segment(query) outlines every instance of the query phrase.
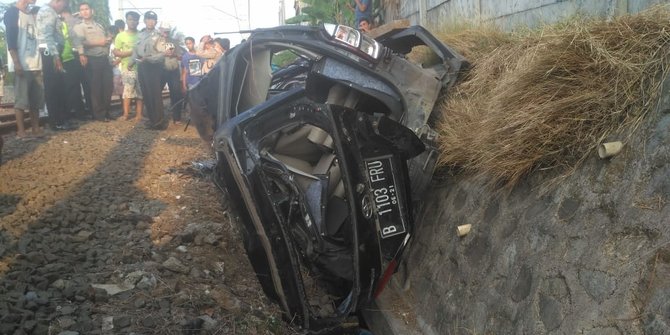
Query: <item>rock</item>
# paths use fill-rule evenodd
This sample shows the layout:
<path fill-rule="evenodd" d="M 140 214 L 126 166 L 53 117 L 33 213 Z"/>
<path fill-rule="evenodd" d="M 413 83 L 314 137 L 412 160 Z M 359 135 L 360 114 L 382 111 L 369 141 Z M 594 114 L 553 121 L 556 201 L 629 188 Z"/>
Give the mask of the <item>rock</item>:
<path fill-rule="evenodd" d="M 74 313 L 75 311 L 75 307 L 71 306 L 65 306 L 61 308 L 60 309 L 60 313 L 63 315 L 69 315 Z"/>
<path fill-rule="evenodd" d="M 75 324 L 75 329 L 77 329 L 81 331 L 85 334 L 90 334 L 95 327 L 93 320 L 89 317 L 84 317 L 80 316 L 76 325 Z"/>
<path fill-rule="evenodd" d="M 138 282 L 136 286 L 138 289 L 145 290 L 150 290 L 154 289 L 157 285 L 157 280 L 153 274 L 149 274 L 149 275 L 144 277 Z"/>
<path fill-rule="evenodd" d="M 644 323 L 644 328 L 645 334 L 670 334 L 670 324 L 666 323 L 662 316 L 654 314 L 653 315 L 649 315 L 646 319 Z"/>
<path fill-rule="evenodd" d="M 162 322 L 158 317 L 153 316 L 149 316 L 141 320 L 141 322 L 142 326 L 153 329 L 154 328 Z"/>
<path fill-rule="evenodd" d="M 207 315 L 202 315 L 204 316 L 200 316 L 197 318 L 203 321 L 202 328 L 205 330 L 210 331 L 214 330 L 217 325 L 218 325 L 218 321 L 217 321 L 213 319 L 209 316 Z"/>
<path fill-rule="evenodd" d="M 22 328 L 27 331 L 26 332 L 30 333 L 37 325 L 38 322 L 35 320 L 28 320 L 23 323 Z"/>
<path fill-rule="evenodd" d="M 101 327 L 103 332 L 112 332 L 114 328 L 114 317 L 112 316 L 104 316 L 102 319 L 102 327 Z"/>
<path fill-rule="evenodd" d="M 60 328 L 63 329 L 69 328 L 76 324 L 76 322 L 73 318 L 69 317 L 61 317 L 56 320 Z"/>
<path fill-rule="evenodd" d="M 135 228 L 138 230 L 143 231 L 149 229 L 150 229 L 151 225 L 149 221 L 152 220 L 149 218 L 148 220 L 144 221 L 140 221 L 137 223 Z"/>
<path fill-rule="evenodd" d="M 201 278 L 202 276 L 201 272 L 196 268 L 192 268 L 190 273 L 189 274 L 190 277 L 193 278 Z"/>
<path fill-rule="evenodd" d="M 193 242 L 195 235 L 193 231 L 185 231 L 187 232 L 183 232 L 179 235 L 181 243 L 188 244 L 192 242 Z"/>
<path fill-rule="evenodd" d="M 113 324 L 115 328 L 120 329 L 128 327 L 131 325 L 131 318 L 128 316 L 122 316 L 118 317 L 115 317 L 113 321 Z"/>
<path fill-rule="evenodd" d="M 76 235 L 73 236 L 73 241 L 81 243 L 87 241 L 93 234 L 92 232 L 81 230 L 83 231 L 79 231 Z"/>
<path fill-rule="evenodd" d="M 160 239 L 156 241 L 156 244 L 161 247 L 168 245 L 173 239 L 174 237 L 170 235 L 165 235 L 160 238 Z"/>
<path fill-rule="evenodd" d="M 210 293 L 212 296 L 221 307 L 228 311 L 236 314 L 242 311 L 243 303 L 237 298 L 228 292 L 215 290 Z"/>
<path fill-rule="evenodd" d="M 203 242 L 204 242 L 211 245 L 217 245 L 219 241 L 221 238 L 221 236 L 218 236 L 214 234 L 208 234 L 204 237 Z"/>
<path fill-rule="evenodd" d="M 177 247 L 176 250 L 180 252 L 185 253 L 188 251 L 186 246 L 181 245 Z"/>
<path fill-rule="evenodd" d="M 128 291 L 133 289 L 135 285 L 130 285 L 123 283 L 125 284 L 94 284 L 90 285 L 94 288 L 104 290 L 108 295 L 112 296 L 118 294 L 118 293 Z"/>
<path fill-rule="evenodd" d="M 49 334 L 50 330 L 50 328 L 48 324 L 40 323 L 38 323 L 34 330 L 32 334 Z"/>
<path fill-rule="evenodd" d="M 184 274 L 188 274 L 190 272 L 190 268 L 184 265 L 177 259 L 173 257 L 168 258 L 165 262 L 161 263 L 163 267 L 171 271 Z"/>
<path fill-rule="evenodd" d="M 50 286 L 56 289 L 61 290 L 72 285 L 73 283 L 70 281 L 69 280 L 57 279 L 57 280 L 53 282 Z"/>
<path fill-rule="evenodd" d="M 0 323 L 0 334 L 12 334 L 14 331 L 16 327 L 16 325 L 15 324 L 5 323 Z"/>
<path fill-rule="evenodd" d="M 135 286 L 143 277 L 147 275 L 147 273 L 143 271 L 135 271 L 126 275 L 124 281 L 125 284 L 131 286 Z"/>
<path fill-rule="evenodd" d="M 585 290 L 596 302 L 601 303 L 610 295 L 613 293 L 616 288 L 616 279 L 610 275 L 604 272 L 595 270 L 587 270 L 583 269 L 579 271 L 579 282 Z"/>
<path fill-rule="evenodd" d="M 78 335 L 81 333 L 74 331 L 65 331 L 58 333 L 58 335 Z"/>
<path fill-rule="evenodd" d="M 141 308 L 145 306 L 146 305 L 146 301 L 142 298 L 139 298 L 135 300 L 133 304 L 136 308 Z"/>
<path fill-rule="evenodd" d="M 33 301 L 38 299 L 38 296 L 36 292 L 30 291 L 26 293 L 25 296 L 24 295 L 26 301 Z"/>
<path fill-rule="evenodd" d="M 91 287 L 91 289 L 88 293 L 88 298 L 96 302 L 104 302 L 108 300 L 109 296 L 106 290 L 99 288 Z"/>
<path fill-rule="evenodd" d="M 620 331 L 613 327 L 609 327 L 601 328 L 603 327 L 599 327 L 591 329 L 587 330 L 584 330 L 583 334 L 586 335 L 622 335 Z M 654 334 L 652 333 L 646 333 L 649 334 Z"/>
<path fill-rule="evenodd" d="M 196 319 L 191 320 L 182 323 L 182 333 L 187 335 L 191 335 L 199 334 L 205 321 L 204 320 L 200 318 L 196 318 Z"/>
<path fill-rule="evenodd" d="M 563 316 L 560 303 L 553 298 L 542 294 L 540 296 L 540 317 L 547 331 L 550 332 L 558 328 L 561 324 L 563 320 Z"/>
<path fill-rule="evenodd" d="M 517 278 L 516 283 L 512 291 L 512 301 L 518 302 L 525 299 L 529 294 L 531 289 L 532 281 L 532 270 L 528 265 L 524 265 L 521 270 Z"/>

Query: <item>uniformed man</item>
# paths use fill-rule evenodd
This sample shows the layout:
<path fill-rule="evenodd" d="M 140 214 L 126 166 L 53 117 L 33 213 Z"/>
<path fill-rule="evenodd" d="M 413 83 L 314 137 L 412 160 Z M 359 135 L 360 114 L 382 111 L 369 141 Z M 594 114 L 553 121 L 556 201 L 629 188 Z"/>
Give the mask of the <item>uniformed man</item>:
<path fill-rule="evenodd" d="M 111 119 L 109 112 L 111 96 L 113 87 L 113 79 L 112 68 L 108 57 L 112 38 L 106 34 L 106 29 L 93 20 L 94 11 L 87 2 L 79 4 L 79 11 L 82 21 L 73 27 L 74 35 L 72 41 L 74 46 L 78 51 L 81 64 L 84 67 L 90 91 L 94 120 L 103 121 Z"/>
<path fill-rule="evenodd" d="M 156 13 L 152 11 L 147 11 L 144 15 L 144 19 L 145 29 L 139 34 L 137 44 L 133 50 L 133 55 L 129 62 L 128 67 L 132 67 L 136 62 L 140 85 L 143 96 L 146 113 L 149 119 L 147 126 L 148 129 L 163 130 L 167 128 L 168 122 L 164 114 L 164 109 L 162 95 L 162 78 L 166 56 L 171 56 L 175 51 L 175 46 L 171 43 L 156 29 L 156 25 L 158 17 Z"/>
<path fill-rule="evenodd" d="M 62 23 L 59 15 L 69 4 L 69 0 L 51 0 L 45 7 L 41 8 L 36 17 L 37 31 L 38 42 L 42 53 L 42 63 L 45 98 L 49 114 L 49 121 L 50 125 L 53 130 L 71 130 L 75 128 L 67 122 L 68 114 L 65 87 L 63 84 L 64 80 L 63 65 L 61 55 L 64 51 L 65 39 L 62 32 Z"/>

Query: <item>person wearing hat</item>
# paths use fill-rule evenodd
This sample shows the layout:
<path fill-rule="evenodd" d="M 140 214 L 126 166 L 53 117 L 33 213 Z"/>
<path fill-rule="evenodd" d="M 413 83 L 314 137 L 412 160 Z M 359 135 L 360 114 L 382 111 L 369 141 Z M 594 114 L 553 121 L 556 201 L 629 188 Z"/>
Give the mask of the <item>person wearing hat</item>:
<path fill-rule="evenodd" d="M 63 73 L 64 69 L 62 56 L 64 52 L 65 38 L 62 32 L 62 23 L 59 15 L 69 4 L 69 0 L 51 0 L 47 5 L 40 9 L 36 18 L 37 35 L 38 41 L 42 55 L 42 66 L 44 89 L 46 103 L 49 114 L 49 121 L 50 125 L 53 130 L 72 130 L 76 128 L 67 121 L 69 112 L 67 108 L 66 92 L 64 82 L 65 78 Z"/>
<path fill-rule="evenodd" d="M 91 95 L 93 118 L 99 121 L 103 121 L 111 119 L 109 112 L 111 96 L 113 87 L 113 74 L 111 65 L 108 58 L 110 47 L 112 41 L 111 37 L 107 35 L 106 29 L 93 20 L 94 11 L 88 3 L 84 2 L 79 5 L 79 11 L 82 21 L 74 26 L 73 30 L 74 34 L 72 39 L 73 45 L 78 51 L 81 64 L 85 71 Z"/>
<path fill-rule="evenodd" d="M 147 129 L 163 130 L 167 128 L 168 123 L 164 113 L 164 109 L 162 95 L 162 79 L 165 63 L 166 56 L 171 56 L 174 52 L 175 46 L 171 43 L 156 29 L 156 25 L 158 17 L 156 13 L 152 11 L 147 11 L 144 15 L 144 19 L 145 29 L 139 33 L 137 43 L 134 48 L 132 56 L 128 64 L 128 69 L 137 64 L 138 77 L 144 101 L 145 112 L 149 119 Z"/>

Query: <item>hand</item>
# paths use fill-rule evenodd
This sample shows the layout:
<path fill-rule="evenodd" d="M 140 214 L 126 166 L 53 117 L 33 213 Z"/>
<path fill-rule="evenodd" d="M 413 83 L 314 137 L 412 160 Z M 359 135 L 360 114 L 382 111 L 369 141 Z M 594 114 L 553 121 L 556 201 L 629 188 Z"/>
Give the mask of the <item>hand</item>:
<path fill-rule="evenodd" d="M 80 62 L 82 66 L 82 67 L 86 67 L 88 62 L 88 60 L 87 56 L 83 55 L 80 55 L 79 58 L 80 58 Z"/>
<path fill-rule="evenodd" d="M 63 65 L 59 57 L 55 56 L 54 59 L 54 67 L 57 73 L 58 72 L 64 72 Z"/>
<path fill-rule="evenodd" d="M 187 91 L 187 87 L 184 83 L 184 85 L 182 85 L 182 93 L 184 93 L 184 95 Z"/>
<path fill-rule="evenodd" d="M 15 70 L 15 74 L 18 76 L 23 76 L 24 71 L 20 63 L 16 63 L 14 66 Z"/>

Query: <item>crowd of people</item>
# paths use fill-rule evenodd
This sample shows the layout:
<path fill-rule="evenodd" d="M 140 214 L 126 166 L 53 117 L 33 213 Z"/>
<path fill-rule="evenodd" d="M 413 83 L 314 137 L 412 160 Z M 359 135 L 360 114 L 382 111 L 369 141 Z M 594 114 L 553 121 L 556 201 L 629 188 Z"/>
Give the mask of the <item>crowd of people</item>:
<path fill-rule="evenodd" d="M 52 0 L 42 8 L 35 6 L 36 0 L 19 0 L 5 12 L 4 20 L 10 67 L 14 69 L 15 112 L 18 138 L 37 136 L 42 133 L 39 122 L 39 110 L 46 104 L 49 128 L 55 131 L 66 131 L 76 129 L 79 120 L 91 120 L 105 122 L 113 119 L 110 108 L 112 94 L 122 97 L 123 119 L 139 122 L 147 117 L 146 128 L 159 130 L 167 128 L 169 121 L 163 106 L 163 89 L 167 84 L 170 95 L 170 109 L 173 123 L 180 123 L 185 92 L 209 71 L 230 46 L 229 40 L 203 36 L 197 46 L 193 37 L 187 37 L 183 42 L 172 38 L 172 27 L 164 21 L 158 26 L 158 15 L 150 10 L 141 15 L 134 11 L 126 12 L 125 20 L 119 20 L 107 28 L 96 22 L 94 9 L 86 2 L 79 4 L 75 16 L 71 13 L 69 0 Z M 24 116 L 27 112 L 31 125 L 25 125 Z M 138 29 L 141 17 L 144 24 L 143 30 Z M 133 102 L 135 106 L 133 118 L 131 109 Z"/>
<path fill-rule="evenodd" d="M 170 95 L 170 112 L 174 123 L 181 123 L 185 92 L 198 82 L 230 47 L 230 40 L 223 38 L 201 37 L 198 42 L 191 36 L 180 42 L 171 37 L 172 27 L 164 21 L 157 27 L 158 15 L 150 10 L 142 15 L 134 11 L 126 12 L 125 20 L 116 20 L 112 26 L 104 27 L 96 22 L 94 9 L 86 2 L 78 4 L 76 15 L 71 12 L 69 0 L 52 0 L 44 7 L 35 6 L 36 0 L 19 0 L 7 9 L 4 16 L 8 54 L 7 64 L 14 70 L 14 104 L 16 119 L 16 136 L 20 138 L 39 136 L 42 132 L 39 121 L 39 112 L 46 104 L 49 128 L 55 131 L 75 130 L 79 120 L 91 120 L 105 122 L 111 120 L 110 105 L 112 94 L 122 98 L 122 119 L 140 122 L 146 117 L 145 128 L 159 130 L 166 129 L 169 121 L 165 114 L 162 91 L 167 84 Z M 372 27 L 372 0 L 354 0 L 350 7 L 355 13 L 355 27 L 368 33 Z M 27 112 L 30 120 L 29 128 L 23 120 Z M 139 31 L 140 17 L 145 27 Z M 130 113 L 134 101 L 134 118 Z M 0 154 L 3 139 L 0 135 Z"/>

